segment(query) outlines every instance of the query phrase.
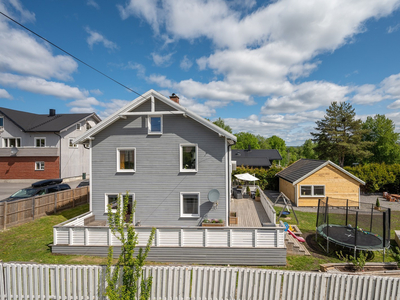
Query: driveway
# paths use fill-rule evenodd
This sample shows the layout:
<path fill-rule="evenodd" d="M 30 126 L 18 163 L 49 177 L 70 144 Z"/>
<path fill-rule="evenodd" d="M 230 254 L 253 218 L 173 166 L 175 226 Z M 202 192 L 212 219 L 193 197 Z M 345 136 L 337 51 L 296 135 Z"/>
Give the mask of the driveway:
<path fill-rule="evenodd" d="M 8 197 L 23 188 L 29 187 L 31 184 L 41 180 L 33 179 L 31 180 L 14 180 L 8 181 L 6 180 L 0 181 L 0 200 L 2 200 Z M 66 181 L 64 182 L 71 186 L 71 188 L 74 188 L 83 180 L 77 180 L 73 181 Z"/>

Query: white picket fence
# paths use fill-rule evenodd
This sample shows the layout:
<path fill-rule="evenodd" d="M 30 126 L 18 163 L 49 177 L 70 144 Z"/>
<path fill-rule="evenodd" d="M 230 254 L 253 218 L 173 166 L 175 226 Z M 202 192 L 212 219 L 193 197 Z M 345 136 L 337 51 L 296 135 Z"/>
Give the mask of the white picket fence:
<path fill-rule="evenodd" d="M 215 267 L 197 267 L 148 266 L 144 267 L 145 277 L 153 276 L 151 299 L 157 300 L 162 299 L 208 299 L 212 300 L 227 299 L 261 299 L 286 300 L 303 299 L 328 300 L 332 299 L 359 300 L 400 299 L 400 278 L 369 276 L 341 275 L 339 274 L 302 272 L 241 268 Z M 107 299 L 104 295 L 105 287 L 105 266 L 44 265 L 28 264 L 0 263 L 0 300 L 79 299 L 77 300 Z"/>

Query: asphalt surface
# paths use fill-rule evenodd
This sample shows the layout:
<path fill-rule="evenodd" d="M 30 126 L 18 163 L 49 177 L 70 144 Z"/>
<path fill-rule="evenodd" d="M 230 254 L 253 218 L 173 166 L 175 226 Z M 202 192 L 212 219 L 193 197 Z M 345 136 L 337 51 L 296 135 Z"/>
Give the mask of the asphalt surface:
<path fill-rule="evenodd" d="M 0 200 L 2 200 L 8 197 L 23 188 L 29 187 L 31 184 L 40 180 L 34 179 L 36 180 L 20 180 L 4 181 L 0 181 Z M 64 181 L 64 183 L 67 183 L 71 188 L 75 188 L 82 180 L 76 180 L 74 181 Z"/>

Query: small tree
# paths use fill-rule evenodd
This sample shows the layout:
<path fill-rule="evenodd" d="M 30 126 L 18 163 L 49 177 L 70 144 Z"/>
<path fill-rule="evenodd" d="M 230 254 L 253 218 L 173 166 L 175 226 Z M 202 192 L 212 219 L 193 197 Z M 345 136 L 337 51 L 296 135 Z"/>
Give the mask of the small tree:
<path fill-rule="evenodd" d="M 108 206 L 108 221 L 112 234 L 120 240 L 121 244 L 121 251 L 116 264 L 112 267 L 113 259 L 113 247 L 109 247 L 106 274 L 106 279 L 107 283 L 106 294 L 110 300 L 115 300 L 119 299 L 126 300 L 140 299 L 142 300 L 149 299 L 152 282 L 152 277 L 143 280 L 143 273 L 142 268 L 151 246 L 155 233 L 155 227 L 152 230 L 144 252 L 141 247 L 137 256 L 134 256 L 135 248 L 138 242 L 138 236 L 132 224 L 136 205 L 136 200 L 132 204 L 132 209 L 128 224 L 125 223 L 125 217 L 128 213 L 129 197 L 128 191 L 123 198 L 119 195 L 117 202 L 117 208 L 116 213 L 112 213 L 111 205 Z M 137 298 L 138 290 L 138 281 L 142 276 L 139 299 Z"/>
<path fill-rule="evenodd" d="M 378 197 L 376 200 L 376 207 L 380 208 L 378 207 L 380 207 L 380 202 Z"/>

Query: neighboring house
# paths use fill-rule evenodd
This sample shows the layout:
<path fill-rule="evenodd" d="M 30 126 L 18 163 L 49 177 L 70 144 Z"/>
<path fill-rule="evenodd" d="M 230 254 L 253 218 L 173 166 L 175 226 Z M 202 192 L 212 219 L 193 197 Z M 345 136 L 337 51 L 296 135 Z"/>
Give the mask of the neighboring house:
<path fill-rule="evenodd" d="M 34 179 L 67 178 L 82 176 L 83 173 L 89 173 L 90 152 L 81 145 L 73 144 L 72 141 L 100 122 L 100 118 L 94 113 L 70 114 L 56 114 L 55 109 L 50 109 L 48 114 L 44 115 L 18 111 L 0 107 L 0 179 Z"/>
<path fill-rule="evenodd" d="M 179 104 L 179 99 L 174 93 L 170 99 L 151 89 L 127 105 L 75 140 L 74 143 L 84 144 L 91 149 L 91 170 L 90 184 L 91 188 L 89 212 L 54 227 L 54 241 L 51 246 L 53 253 L 94 255 L 106 255 L 109 245 L 119 247 L 118 241 L 112 234 L 107 224 L 107 213 L 109 205 L 116 212 L 118 195 L 128 192 L 130 201 L 136 200 L 136 209 L 133 219 L 138 236 L 138 247 L 144 247 L 152 227 L 156 227 L 155 239 L 148 259 L 154 261 L 203 263 L 244 264 L 278 264 L 282 265 L 286 263 L 286 249 L 284 241 L 284 228 L 271 223 L 265 225 L 260 222 L 258 227 L 234 227 L 229 224 L 229 213 L 231 209 L 231 168 L 230 147 L 237 141 L 235 136 L 185 108 Z M 204 219 L 221 219 L 225 223 L 220 227 L 206 227 L 201 225 Z M 242 219 L 247 217 L 244 213 Z"/>
<path fill-rule="evenodd" d="M 258 168 L 263 168 L 267 169 L 271 167 L 274 160 L 279 160 L 277 161 L 283 160 L 278 150 L 274 149 L 262 149 L 258 150 L 252 149 L 249 145 L 249 148 L 245 150 L 231 150 L 231 156 L 233 161 L 236 162 L 236 166 L 240 166 Z"/>
<path fill-rule="evenodd" d="M 346 199 L 351 200 L 349 205 L 358 206 L 360 194 L 360 186 L 366 183 L 339 166 L 330 161 L 307 159 L 300 159 L 275 175 L 279 177 L 279 191 L 284 193 L 296 206 L 318 206 L 318 200 L 327 197 L 331 199 L 330 203 L 334 205 L 334 199 Z"/>

